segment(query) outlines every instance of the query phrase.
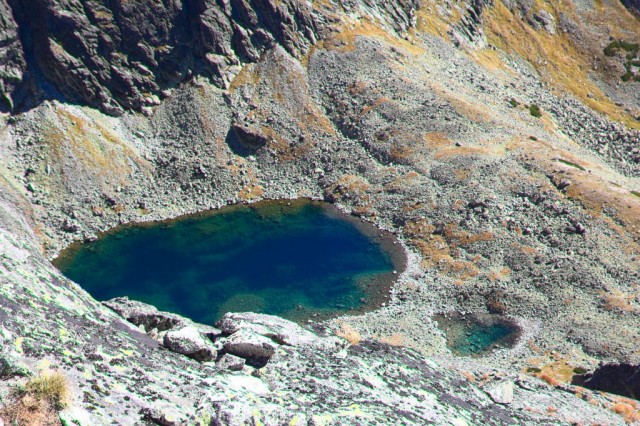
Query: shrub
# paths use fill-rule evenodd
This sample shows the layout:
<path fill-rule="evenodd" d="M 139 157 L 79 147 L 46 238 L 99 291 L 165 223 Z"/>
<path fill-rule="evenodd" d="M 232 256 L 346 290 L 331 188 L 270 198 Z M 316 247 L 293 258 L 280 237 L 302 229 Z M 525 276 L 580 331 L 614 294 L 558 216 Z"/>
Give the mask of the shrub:
<path fill-rule="evenodd" d="M 580 375 L 585 374 L 589 371 L 585 368 L 581 367 L 577 367 L 573 369 L 573 373 Z"/>
<path fill-rule="evenodd" d="M 514 98 L 511 98 L 509 102 L 512 107 L 515 108 L 520 105 L 519 104 Z"/>
<path fill-rule="evenodd" d="M 619 41 L 617 40 L 613 40 L 609 45 L 604 48 L 604 54 L 609 57 L 614 56 L 616 51 L 621 47 Z"/>
<path fill-rule="evenodd" d="M 628 71 L 620 77 L 623 82 L 627 82 L 630 81 L 633 76 L 634 75 L 630 72 L 632 71 Z"/>
<path fill-rule="evenodd" d="M 538 118 L 539 118 L 543 115 L 542 114 L 540 107 L 536 104 L 531 104 L 529 107 L 530 114 L 535 117 Z"/>

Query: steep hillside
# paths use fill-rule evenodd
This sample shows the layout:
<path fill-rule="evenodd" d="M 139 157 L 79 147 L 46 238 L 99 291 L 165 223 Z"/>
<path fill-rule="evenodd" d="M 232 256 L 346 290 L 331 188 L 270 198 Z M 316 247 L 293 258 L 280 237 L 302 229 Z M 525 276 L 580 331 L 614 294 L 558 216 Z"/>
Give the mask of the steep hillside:
<path fill-rule="evenodd" d="M 0 0 L 0 82 L 1 86 L 0 169 L 0 417 L 6 422 L 21 415 L 59 417 L 64 424 L 545 424 L 620 424 L 639 420 L 638 402 L 572 385 L 573 376 L 610 360 L 638 364 L 640 220 L 640 87 L 633 44 L 640 43 L 640 19 L 618 1 L 537 2 L 321 0 L 146 1 Z M 380 309 L 366 314 L 299 326 L 277 318 L 248 314 L 228 315 L 222 323 L 204 325 L 121 298 L 102 305 L 60 274 L 48 261 L 73 241 L 88 240 L 120 223 L 155 220 L 261 198 L 320 198 L 398 235 L 410 262 Z M 511 319 L 522 329 L 517 345 L 480 358 L 454 356 L 432 316 L 452 311 L 495 313 Z M 16 389 L 49 369 L 61 371 L 73 392 L 66 407 L 31 404 Z"/>

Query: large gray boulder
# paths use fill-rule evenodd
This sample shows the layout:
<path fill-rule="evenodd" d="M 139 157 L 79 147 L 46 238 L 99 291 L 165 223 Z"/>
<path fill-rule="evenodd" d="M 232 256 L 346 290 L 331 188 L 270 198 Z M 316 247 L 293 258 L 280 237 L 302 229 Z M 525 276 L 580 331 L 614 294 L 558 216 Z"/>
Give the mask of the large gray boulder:
<path fill-rule="evenodd" d="M 224 352 L 246 359 L 249 364 L 260 367 L 266 364 L 275 353 L 278 345 L 272 340 L 264 336 L 247 329 L 241 329 L 230 336 L 224 344 Z"/>
<path fill-rule="evenodd" d="M 248 313 L 228 313 L 216 324 L 221 330 L 223 334 L 233 335 L 241 330 L 250 331 L 255 334 L 266 337 L 279 344 L 298 347 L 311 347 L 326 351 L 335 351 L 343 348 L 345 345 L 344 341 L 335 337 L 321 337 L 291 321 L 286 320 L 279 317 L 263 314 L 247 312 Z"/>
<path fill-rule="evenodd" d="M 187 356 L 196 360 L 204 362 L 214 360 L 217 356 L 217 351 L 210 341 L 203 336 L 195 327 L 186 327 L 181 329 L 168 331 L 164 337 L 164 346 L 170 350 Z"/>

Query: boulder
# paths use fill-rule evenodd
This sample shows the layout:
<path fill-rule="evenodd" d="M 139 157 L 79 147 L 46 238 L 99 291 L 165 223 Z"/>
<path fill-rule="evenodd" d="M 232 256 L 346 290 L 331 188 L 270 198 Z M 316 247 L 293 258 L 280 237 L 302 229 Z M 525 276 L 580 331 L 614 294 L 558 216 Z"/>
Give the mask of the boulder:
<path fill-rule="evenodd" d="M 239 371 L 243 369 L 245 364 L 245 359 L 239 357 L 231 354 L 225 354 L 218 360 L 217 365 L 220 369 L 236 371 Z"/>
<path fill-rule="evenodd" d="M 217 356 L 217 352 L 214 346 L 200 332 L 196 327 L 185 327 L 180 329 L 168 331 L 164 337 L 164 346 L 174 352 L 182 354 L 199 361 L 204 362 L 214 360 Z"/>
<path fill-rule="evenodd" d="M 328 351 L 336 351 L 344 347 L 344 342 L 340 339 L 333 337 L 321 337 L 291 321 L 286 320 L 276 316 L 248 312 L 246 313 L 228 313 L 216 324 L 221 330 L 223 334 L 234 334 L 241 330 L 247 330 L 251 332 L 268 338 L 282 345 L 295 346 L 295 347 L 306 346 Z"/>
<path fill-rule="evenodd" d="M 159 311 L 156 307 L 141 302 L 128 299 L 128 297 L 120 297 L 101 302 L 126 320 L 137 326 L 142 326 L 148 334 L 154 330 L 156 333 L 189 326 L 197 328 L 201 333 L 209 337 L 221 333 L 217 328 L 195 323 L 189 319 L 173 313 Z"/>
<path fill-rule="evenodd" d="M 277 344 L 269 338 L 256 333 L 247 329 L 241 329 L 230 336 L 224 344 L 224 352 L 246 359 L 250 365 L 260 367 L 264 366 L 275 353 L 277 348 Z"/>
<path fill-rule="evenodd" d="M 497 380 L 489 383 L 483 387 L 483 389 L 495 403 L 500 404 L 507 405 L 513 403 L 513 393 L 514 391 L 513 382 L 509 380 Z"/>

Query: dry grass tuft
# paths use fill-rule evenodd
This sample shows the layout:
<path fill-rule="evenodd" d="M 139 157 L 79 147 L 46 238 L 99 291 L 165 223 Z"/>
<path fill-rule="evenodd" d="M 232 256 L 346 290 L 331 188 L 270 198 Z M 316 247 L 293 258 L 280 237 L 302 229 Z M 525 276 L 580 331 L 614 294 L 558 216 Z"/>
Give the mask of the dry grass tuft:
<path fill-rule="evenodd" d="M 57 371 L 45 371 L 37 376 L 32 378 L 25 384 L 10 395 L 8 403 L 0 409 L 0 418 L 5 424 L 18 425 L 47 426 L 56 426 L 61 425 L 57 412 L 70 404 L 71 396 L 69 382 L 63 374 Z"/>
<path fill-rule="evenodd" d="M 30 380 L 23 387 L 22 392 L 26 395 L 30 395 L 39 400 L 47 401 L 57 408 L 64 408 L 69 405 L 71 396 L 69 383 L 65 376 L 60 371 L 45 371 Z"/>
<path fill-rule="evenodd" d="M 538 377 L 546 382 L 550 385 L 555 387 L 559 385 L 560 383 L 556 378 L 547 373 L 541 373 Z"/>
<path fill-rule="evenodd" d="M 339 331 L 338 329 L 335 334 L 339 337 L 343 338 L 348 341 L 352 345 L 357 345 L 362 339 L 361 334 L 349 324 L 345 323 L 341 323 Z"/>

